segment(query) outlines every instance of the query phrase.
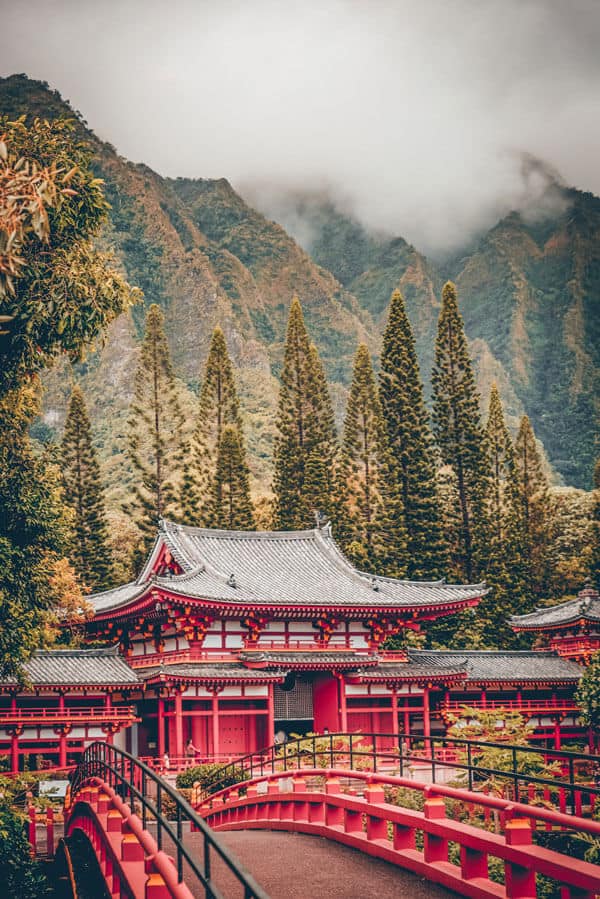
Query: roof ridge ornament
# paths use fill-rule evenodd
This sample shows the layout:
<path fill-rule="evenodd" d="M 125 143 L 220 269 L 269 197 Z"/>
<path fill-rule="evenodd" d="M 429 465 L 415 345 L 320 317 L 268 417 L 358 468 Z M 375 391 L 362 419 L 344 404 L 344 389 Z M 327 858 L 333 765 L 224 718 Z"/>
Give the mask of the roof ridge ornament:
<path fill-rule="evenodd" d="M 228 577 L 227 581 L 227 585 L 235 589 L 236 589 L 238 585 L 234 574 L 232 572 Z"/>

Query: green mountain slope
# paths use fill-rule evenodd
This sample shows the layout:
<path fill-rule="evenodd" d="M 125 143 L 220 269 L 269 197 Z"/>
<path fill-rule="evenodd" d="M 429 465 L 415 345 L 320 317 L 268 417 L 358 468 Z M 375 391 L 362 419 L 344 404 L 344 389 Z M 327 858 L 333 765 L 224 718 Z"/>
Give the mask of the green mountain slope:
<path fill-rule="evenodd" d="M 493 379 L 498 381 L 512 424 L 524 410 L 528 413 L 555 469 L 568 483 L 589 488 L 597 448 L 598 398 L 600 359 L 600 200 L 591 194 L 571 190 L 563 191 L 562 211 L 533 225 L 514 212 L 483 236 L 477 245 L 445 264 L 434 264 L 401 238 L 370 234 L 350 216 L 340 212 L 327 198 L 307 195 L 283 196 L 273 207 L 281 209 L 281 220 L 303 239 L 315 261 L 328 267 L 373 316 L 377 327 L 381 330 L 391 289 L 399 285 L 406 297 L 424 375 L 430 373 L 441 285 L 448 277 L 456 281 L 467 331 L 477 366 L 480 391 L 486 396 Z"/>
<path fill-rule="evenodd" d="M 112 208 L 100 241 L 113 248 L 129 280 L 144 290 L 146 306 L 156 301 L 165 309 L 166 325 L 176 371 L 182 383 L 183 399 L 192 418 L 200 371 L 205 359 L 212 330 L 218 322 L 224 330 L 238 373 L 255 479 L 262 489 L 268 485 L 274 414 L 287 315 L 292 296 L 298 295 L 303 305 L 307 323 L 323 357 L 332 385 L 339 418 L 342 413 L 353 354 L 358 340 L 374 343 L 369 317 L 330 272 L 321 269 L 282 228 L 248 206 L 226 181 L 169 181 L 143 165 L 135 165 L 121 158 L 110 144 L 102 143 L 78 118 L 78 131 L 93 146 L 96 166 Z M 43 424 L 37 428 L 39 436 L 54 436 L 60 429 L 72 377 L 82 379 L 98 437 L 98 443 L 115 499 L 126 489 L 129 475 L 124 454 L 126 410 L 131 399 L 132 378 L 145 310 L 138 306 L 112 326 L 106 346 L 91 354 L 85 364 L 73 374 L 58 368 L 47 377 Z M 0 111 L 10 115 L 74 116 L 69 107 L 42 83 L 18 76 L 0 80 Z"/>
<path fill-rule="evenodd" d="M 535 226 L 513 213 L 484 235 L 478 244 L 443 266 L 434 264 L 401 237 L 371 233 L 321 195 L 282 196 L 280 208 L 292 214 L 273 214 L 281 224 L 276 224 L 243 199 L 226 180 L 164 179 L 147 167 L 130 163 L 91 132 L 83 119 L 43 83 L 13 75 L 0 81 L 0 111 L 9 115 L 76 116 L 78 133 L 92 144 L 98 173 L 104 179 L 112 210 L 100 242 L 113 247 L 127 278 L 145 291 L 145 306 L 156 301 L 165 311 L 168 334 L 184 403 L 191 422 L 199 376 L 214 325 L 221 324 L 236 364 L 256 489 L 268 487 L 273 424 L 287 311 L 293 294 L 300 296 L 311 333 L 326 363 L 339 422 L 342 416 L 353 353 L 359 340 L 365 340 L 376 356 L 392 289 L 401 287 L 414 328 L 424 379 L 429 380 L 441 287 L 447 277 L 456 279 L 482 392 L 486 397 L 492 380 L 498 381 L 511 423 L 527 410 L 555 468 L 568 483 L 588 488 L 593 465 L 600 344 L 600 200 L 588 194 L 568 191 L 569 209 Z M 140 306 L 113 324 L 106 342 L 74 373 L 58 366 L 47 378 L 43 420 L 37 427 L 38 436 L 55 436 L 60 430 L 72 378 L 81 379 L 90 405 L 98 444 L 114 502 L 126 491 L 129 477 L 124 451 L 126 417 L 144 313 Z"/>

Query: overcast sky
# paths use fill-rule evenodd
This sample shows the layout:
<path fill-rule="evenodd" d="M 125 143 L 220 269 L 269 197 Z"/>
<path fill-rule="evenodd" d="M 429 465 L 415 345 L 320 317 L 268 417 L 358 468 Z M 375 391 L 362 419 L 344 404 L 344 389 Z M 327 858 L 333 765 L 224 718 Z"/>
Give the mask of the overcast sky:
<path fill-rule="evenodd" d="M 368 224 L 393 230 L 430 251 L 449 249 L 514 206 L 533 205 L 544 180 L 536 169 L 524 180 L 520 154 L 525 151 L 548 162 L 572 185 L 600 193 L 600 4 L 594 0 L 397 0 L 319 0 L 263 2 L 259 0 L 26 0 L 0 0 L 0 66 L 4 75 L 19 71 L 47 81 L 81 111 L 93 129 L 131 160 L 145 162 L 167 176 L 226 177 L 236 184 L 260 182 L 266 190 L 277 184 L 305 187 L 327 185 Z"/>

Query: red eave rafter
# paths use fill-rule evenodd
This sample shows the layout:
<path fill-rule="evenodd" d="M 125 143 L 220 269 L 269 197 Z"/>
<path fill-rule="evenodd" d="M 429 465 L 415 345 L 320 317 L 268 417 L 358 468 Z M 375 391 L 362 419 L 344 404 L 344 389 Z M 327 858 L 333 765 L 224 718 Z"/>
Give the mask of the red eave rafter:
<path fill-rule="evenodd" d="M 429 676 L 404 674 L 402 675 L 371 675 L 367 673 L 357 676 L 357 681 L 366 684 L 371 683 L 375 684 L 379 683 L 399 683 L 401 684 L 409 682 L 421 685 L 434 684 L 434 685 L 461 682 L 466 679 L 466 673 L 463 674 L 459 673 L 443 675 L 444 674 L 437 674 Z"/>
<path fill-rule="evenodd" d="M 250 685 L 262 685 L 270 683 L 282 683 L 285 679 L 285 674 L 278 674 L 266 672 L 263 676 L 249 677 L 242 677 L 234 675 L 220 677 L 197 675 L 199 676 L 189 676 L 165 673 L 163 672 L 152 677 L 144 681 L 144 689 L 158 684 L 183 684 L 203 686 L 209 687 L 215 684 L 226 685 L 241 686 L 245 684 Z"/>
<path fill-rule="evenodd" d="M 600 627 L 600 620 L 587 618 L 576 618 L 569 621 L 556 624 L 540 626 L 516 625 L 510 625 L 515 632 L 537 632 L 541 633 L 549 631 L 571 630 L 575 627 L 583 627 L 591 625 L 595 625 Z"/>
<path fill-rule="evenodd" d="M 473 597 L 440 604 L 409 606 L 391 606 L 383 604 L 376 606 L 343 606 L 325 603 L 318 605 L 294 605 L 258 603 L 241 603 L 187 596 L 159 587 L 149 582 L 148 586 L 149 590 L 130 604 L 119 609 L 109 610 L 96 614 L 90 623 L 127 618 L 148 610 L 158 602 L 166 601 L 179 605 L 188 605 L 218 612 L 224 617 L 242 617 L 252 611 L 260 612 L 275 618 L 296 618 L 309 619 L 324 612 L 343 613 L 345 618 L 361 619 L 368 615 L 379 614 L 398 617 L 413 615 L 413 621 L 419 618 L 426 620 L 443 616 L 465 608 L 477 606 L 482 597 Z"/>

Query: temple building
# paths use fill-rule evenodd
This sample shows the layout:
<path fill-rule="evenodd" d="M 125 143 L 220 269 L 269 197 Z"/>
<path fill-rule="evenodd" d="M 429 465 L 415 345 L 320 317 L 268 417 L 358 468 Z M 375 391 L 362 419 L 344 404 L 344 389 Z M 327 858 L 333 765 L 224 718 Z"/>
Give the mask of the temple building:
<path fill-rule="evenodd" d="M 535 728 L 535 737 L 557 747 L 564 738 L 581 738 L 573 695 L 583 669 L 576 662 L 551 652 L 383 650 L 387 638 L 416 630 L 438 618 L 478 606 L 486 585 L 449 585 L 444 582 L 414 582 L 370 575 L 354 568 L 337 548 L 328 525 L 300 532 L 233 532 L 185 527 L 164 520 L 143 571 L 135 582 L 90 597 L 95 616 L 86 624 L 86 641 L 108 648 L 38 652 L 28 664 L 29 687 L 25 690 L 13 683 L 0 684 L 0 753 L 10 756 L 12 770 L 17 770 L 21 756 L 36 751 L 60 765 L 73 758 L 94 738 L 112 740 L 139 756 L 159 760 L 168 752 L 173 765 L 183 760 L 190 740 L 199 759 L 227 759 L 269 746 L 277 733 L 338 732 L 444 734 L 453 713 L 463 706 L 520 708 Z"/>
<path fill-rule="evenodd" d="M 514 616 L 510 619 L 511 627 L 518 632 L 530 632 L 538 634 L 537 646 L 542 649 L 548 649 L 564 658 L 572 659 L 583 664 L 588 664 L 593 654 L 600 650 L 600 596 L 589 580 L 575 598 L 551 607 L 541 608 L 526 615 Z"/>

